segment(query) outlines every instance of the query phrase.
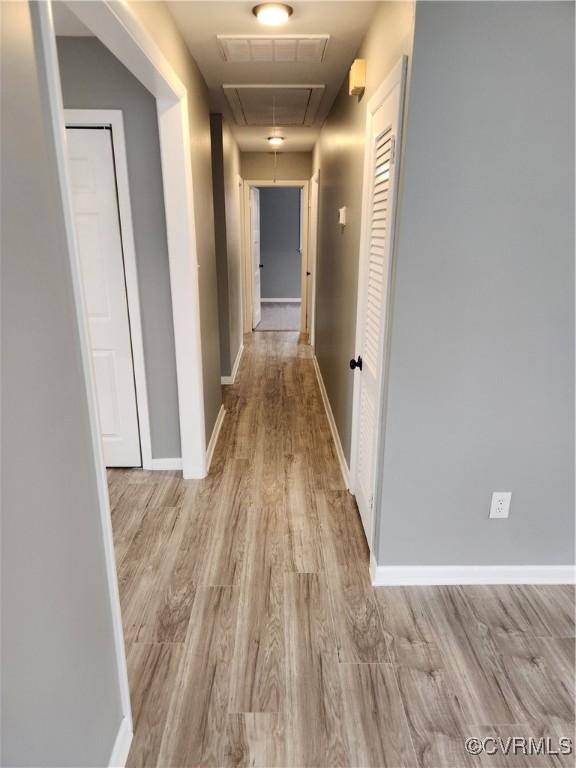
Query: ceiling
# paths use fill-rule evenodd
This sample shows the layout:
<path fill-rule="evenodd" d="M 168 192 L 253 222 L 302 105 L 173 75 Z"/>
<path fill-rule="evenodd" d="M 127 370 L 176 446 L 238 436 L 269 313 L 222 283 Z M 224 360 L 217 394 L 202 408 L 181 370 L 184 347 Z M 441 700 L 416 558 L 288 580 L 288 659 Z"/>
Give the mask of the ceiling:
<path fill-rule="evenodd" d="M 379 3 L 362 1 L 304 0 L 291 2 L 294 12 L 287 23 L 280 27 L 262 27 L 252 13 L 253 3 L 241 1 L 187 0 L 169 0 L 167 5 L 208 85 L 212 110 L 223 113 L 230 122 L 241 151 L 270 151 L 266 138 L 272 133 L 274 113 L 276 129 L 287 139 L 280 151 L 310 151 L 350 66 Z"/>
<path fill-rule="evenodd" d="M 208 85 L 211 110 L 226 115 L 241 151 L 271 151 L 267 138 L 273 131 L 287 138 L 279 152 L 311 151 L 318 137 L 319 131 L 345 78 L 379 3 L 360 0 L 298 0 L 291 2 L 294 12 L 287 23 L 279 27 L 267 27 L 260 24 L 251 12 L 254 3 L 243 0 L 168 0 L 167 5 Z M 80 36 L 92 34 L 63 3 L 52 3 L 57 35 Z"/>

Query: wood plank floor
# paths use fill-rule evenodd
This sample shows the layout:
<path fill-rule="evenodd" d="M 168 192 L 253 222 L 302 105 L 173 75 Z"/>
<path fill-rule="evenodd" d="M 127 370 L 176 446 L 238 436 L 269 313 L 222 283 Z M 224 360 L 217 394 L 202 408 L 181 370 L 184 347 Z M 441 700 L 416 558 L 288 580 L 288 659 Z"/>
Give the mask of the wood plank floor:
<path fill-rule="evenodd" d="M 135 728 L 129 766 L 254 766 L 295 768 L 345 766 L 463 768 L 467 766 L 573 766 L 573 757 L 522 756 L 469 757 L 463 745 L 468 736 L 572 736 L 574 727 L 574 595 L 569 587 L 371 588 L 368 573 L 368 551 L 353 498 L 345 490 L 314 373 L 310 347 L 295 333 L 266 333 L 248 337 L 237 385 L 225 388 L 226 416 L 208 479 L 184 482 L 177 473 L 110 470 L 109 485 Z"/>

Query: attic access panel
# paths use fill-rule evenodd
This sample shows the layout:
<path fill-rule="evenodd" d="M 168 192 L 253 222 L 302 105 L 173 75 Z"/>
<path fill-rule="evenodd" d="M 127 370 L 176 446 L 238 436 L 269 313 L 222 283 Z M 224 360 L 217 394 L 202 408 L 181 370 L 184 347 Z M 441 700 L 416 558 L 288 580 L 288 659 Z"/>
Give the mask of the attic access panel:
<path fill-rule="evenodd" d="M 330 35 L 257 35 L 253 36 L 239 35 L 216 35 L 224 61 L 231 63 L 266 62 L 298 63 L 319 63 L 323 61 Z"/>
<path fill-rule="evenodd" d="M 275 124 L 288 127 L 295 126 L 306 127 L 314 124 L 325 87 L 324 85 L 238 85 L 230 84 L 223 87 L 237 124 L 244 126 L 271 126 Z"/>

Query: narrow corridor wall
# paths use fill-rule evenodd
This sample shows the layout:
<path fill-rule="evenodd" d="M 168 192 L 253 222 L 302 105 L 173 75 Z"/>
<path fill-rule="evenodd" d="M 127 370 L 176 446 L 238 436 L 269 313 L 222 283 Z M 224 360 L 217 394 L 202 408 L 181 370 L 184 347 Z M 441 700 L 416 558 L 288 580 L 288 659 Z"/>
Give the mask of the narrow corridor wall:
<path fill-rule="evenodd" d="M 243 341 L 242 294 L 242 258 L 240 153 L 229 126 L 220 114 L 211 114 L 212 165 L 214 200 L 214 210 L 219 310 L 221 368 L 222 376 L 230 376 Z"/>
<path fill-rule="evenodd" d="M 564 565 L 574 559 L 574 4 L 561 2 L 422 2 L 417 5 L 413 65 L 404 161 L 404 188 L 397 241 L 390 350 L 387 414 L 376 556 L 380 565 Z M 488 519 L 491 495 L 496 489 L 513 491 L 510 517 L 504 521 Z"/>
<path fill-rule="evenodd" d="M 209 103 L 207 86 L 176 25 L 165 2 L 128 0 L 131 11 L 160 49 L 186 88 L 190 133 L 190 142 L 195 224 L 197 245 L 203 375 L 206 441 L 210 439 L 222 402 L 220 363 L 220 348 L 213 203 Z"/>
<path fill-rule="evenodd" d="M 39 10 L 31 2 L 1 3 L 1 229 L 1 424 L 1 672 L 1 716 L 2 750 L 0 762 L 3 766 L 107 766 L 123 716 L 121 702 L 94 453 L 54 141 L 48 103 L 46 74 L 38 37 L 33 34 L 31 12 Z"/>
<path fill-rule="evenodd" d="M 312 152 L 278 152 L 275 157 L 274 152 L 241 152 L 241 174 L 244 179 L 265 181 L 280 180 L 309 180 L 312 175 Z"/>

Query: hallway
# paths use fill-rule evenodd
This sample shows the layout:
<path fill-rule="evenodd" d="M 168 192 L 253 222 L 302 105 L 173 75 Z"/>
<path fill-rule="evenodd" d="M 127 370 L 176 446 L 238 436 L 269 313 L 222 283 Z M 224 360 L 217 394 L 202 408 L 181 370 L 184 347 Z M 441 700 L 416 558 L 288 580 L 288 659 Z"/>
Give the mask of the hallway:
<path fill-rule="evenodd" d="M 208 479 L 184 482 L 177 473 L 110 470 L 109 487 L 134 720 L 129 766 L 391 766 L 519 765 L 518 758 L 469 758 L 463 749 L 466 736 L 572 734 L 572 673 L 573 601 L 570 587 L 372 588 L 369 581 L 367 546 L 353 499 L 344 487 L 314 371 L 311 348 L 294 333 L 268 333 L 248 336 L 237 384 L 225 390 L 226 416 Z M 531 766 L 550 764 L 548 758 L 532 758 Z"/>

